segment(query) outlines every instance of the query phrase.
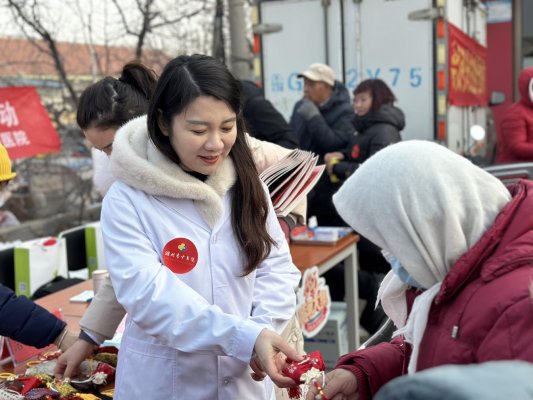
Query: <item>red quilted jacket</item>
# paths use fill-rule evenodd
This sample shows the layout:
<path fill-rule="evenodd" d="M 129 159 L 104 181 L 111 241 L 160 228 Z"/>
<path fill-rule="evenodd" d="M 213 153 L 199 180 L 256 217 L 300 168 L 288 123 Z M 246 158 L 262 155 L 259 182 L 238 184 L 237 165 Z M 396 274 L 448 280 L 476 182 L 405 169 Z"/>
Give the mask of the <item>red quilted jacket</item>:
<path fill-rule="evenodd" d="M 430 311 L 426 330 L 419 349 L 418 370 L 448 364 L 480 363 L 491 360 L 518 359 L 533 362 L 533 300 L 530 293 L 533 277 L 533 181 L 521 181 L 511 188 L 513 199 L 498 216 L 494 224 L 473 247 L 458 260 L 446 277 Z M 410 354 L 410 345 L 404 343 L 400 337 L 391 342 L 380 344 L 358 352 L 351 353 L 340 358 L 336 366 L 350 370 L 357 376 L 361 400 L 370 398 L 388 381 L 407 372 L 408 358 Z M 408 305 L 414 299 L 408 299 Z"/>
<path fill-rule="evenodd" d="M 529 96 L 529 88 L 530 82 L 533 78 L 533 66 L 523 70 L 520 74 L 518 83 L 521 100 L 511 106 L 505 115 L 501 123 L 497 139 L 497 163 L 528 162 L 533 162 L 533 103 Z"/>

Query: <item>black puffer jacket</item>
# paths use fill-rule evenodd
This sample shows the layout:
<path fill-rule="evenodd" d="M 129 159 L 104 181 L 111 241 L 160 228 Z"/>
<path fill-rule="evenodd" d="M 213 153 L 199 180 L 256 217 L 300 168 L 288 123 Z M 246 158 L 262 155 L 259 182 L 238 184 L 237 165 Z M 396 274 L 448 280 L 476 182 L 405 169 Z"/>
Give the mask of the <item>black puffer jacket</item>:
<path fill-rule="evenodd" d="M 391 104 L 385 104 L 376 111 L 368 113 L 363 116 L 356 116 L 353 120 L 353 124 L 357 132 L 352 138 L 348 146 L 342 152 L 344 155 L 344 160 L 333 166 L 333 172 L 339 179 L 344 180 L 348 177 L 365 161 L 378 151 L 389 145 L 401 141 L 400 131 L 405 127 L 405 118 L 403 112 L 398 108 Z"/>
<path fill-rule="evenodd" d="M 279 111 L 275 108 L 271 102 L 264 97 L 263 90 L 251 81 L 244 80 L 241 81 L 243 92 L 243 115 L 246 121 L 247 129 L 249 134 L 254 137 L 261 140 L 271 142 L 290 149 L 298 148 L 298 140 L 291 128 Z"/>
<path fill-rule="evenodd" d="M 354 132 L 352 121 L 354 114 L 348 91 L 341 82 L 336 80 L 332 95 L 328 101 L 319 107 L 320 114 L 313 117 L 308 121 L 295 111 L 300 107 L 302 99 L 295 104 L 291 118 L 290 124 L 299 139 L 301 149 L 314 152 L 322 157 L 325 153 L 339 150 L 345 148 Z"/>
<path fill-rule="evenodd" d="M 66 324 L 54 315 L 24 296 L 18 296 L 10 289 L 0 284 L 0 335 L 8 337 L 24 344 L 40 348 L 44 347 L 54 342 L 61 332 Z"/>

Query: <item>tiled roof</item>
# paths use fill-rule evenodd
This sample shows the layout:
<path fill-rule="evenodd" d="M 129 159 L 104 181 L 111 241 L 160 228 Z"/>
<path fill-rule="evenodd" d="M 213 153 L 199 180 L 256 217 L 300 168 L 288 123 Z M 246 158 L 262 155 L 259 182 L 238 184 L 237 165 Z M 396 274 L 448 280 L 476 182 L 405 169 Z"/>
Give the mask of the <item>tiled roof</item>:
<path fill-rule="evenodd" d="M 38 46 L 49 52 L 46 42 L 40 41 L 31 42 L 25 39 L 9 38 L 0 38 L 0 77 L 49 77 L 53 79 L 58 75 L 50 56 L 36 47 Z M 126 47 L 110 47 L 99 45 L 94 45 L 94 51 L 99 61 L 100 68 L 93 68 L 91 61 L 91 50 L 88 44 L 57 42 L 57 48 L 63 60 L 67 75 L 74 76 L 84 76 L 89 77 L 93 75 L 93 70 L 98 75 L 115 75 L 119 74 L 124 64 L 134 59 L 135 49 Z M 151 50 L 145 49 L 141 61 L 159 73 L 171 57 L 158 50 Z"/>

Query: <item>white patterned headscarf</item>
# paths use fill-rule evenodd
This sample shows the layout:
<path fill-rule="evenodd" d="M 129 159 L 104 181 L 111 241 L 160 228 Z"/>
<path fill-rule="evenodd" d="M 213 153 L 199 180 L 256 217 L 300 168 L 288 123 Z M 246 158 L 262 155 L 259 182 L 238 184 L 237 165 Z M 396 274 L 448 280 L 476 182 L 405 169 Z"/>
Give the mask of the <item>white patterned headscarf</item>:
<path fill-rule="evenodd" d="M 419 345 L 426 327 L 429 310 L 444 278 L 458 259 L 480 239 L 483 234 L 493 223 L 498 214 L 512 197 L 504 185 L 496 178 L 457 154 L 434 142 L 411 140 L 389 146 L 368 159 L 343 185 L 333 197 L 333 202 L 341 217 L 360 234 L 397 258 L 408 273 L 426 289 L 416 300 L 407 321 L 407 308 L 405 300 L 406 285 L 401 282 L 392 271 L 383 280 L 378 295 L 386 312 L 413 348 L 409 369 L 410 373 L 415 372 Z"/>

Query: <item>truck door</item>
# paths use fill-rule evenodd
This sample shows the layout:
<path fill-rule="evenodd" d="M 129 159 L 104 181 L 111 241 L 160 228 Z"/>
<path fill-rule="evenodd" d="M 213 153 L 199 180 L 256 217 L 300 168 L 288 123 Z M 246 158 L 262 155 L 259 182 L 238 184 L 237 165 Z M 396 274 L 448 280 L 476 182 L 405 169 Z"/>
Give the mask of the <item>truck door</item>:
<path fill-rule="evenodd" d="M 409 14 L 413 11 L 432 8 L 432 0 L 404 0 L 400 1 L 380 0 L 363 0 L 360 4 L 360 31 L 359 66 L 349 75 L 354 77 L 354 84 L 369 78 L 380 78 L 390 86 L 397 98 L 397 105 L 406 115 L 406 126 L 402 134 L 402 139 L 424 139 L 431 140 L 435 139 L 434 112 L 435 106 L 434 87 L 433 20 L 409 20 Z"/>
<path fill-rule="evenodd" d="M 288 121 L 295 103 L 302 97 L 303 81 L 297 78 L 297 74 L 303 71 L 312 63 L 321 62 L 330 65 L 336 73 L 336 78 L 342 82 L 353 79 L 353 69 L 355 65 L 355 24 L 357 7 L 353 0 L 278 0 L 259 2 L 259 15 L 260 23 L 281 26 L 279 31 L 261 35 L 262 78 L 266 96 Z"/>

